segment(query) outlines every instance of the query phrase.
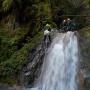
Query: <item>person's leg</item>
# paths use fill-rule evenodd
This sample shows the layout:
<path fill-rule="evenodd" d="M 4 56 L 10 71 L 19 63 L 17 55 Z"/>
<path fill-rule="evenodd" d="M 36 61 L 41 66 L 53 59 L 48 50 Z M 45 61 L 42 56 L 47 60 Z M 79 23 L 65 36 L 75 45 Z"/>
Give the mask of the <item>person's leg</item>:
<path fill-rule="evenodd" d="M 46 35 L 44 35 L 44 43 L 46 39 Z"/>
<path fill-rule="evenodd" d="M 51 43 L 51 36 L 49 34 L 48 38 L 49 36 L 49 40 Z"/>
<path fill-rule="evenodd" d="M 50 26 L 48 30 L 51 32 L 51 29 Z"/>

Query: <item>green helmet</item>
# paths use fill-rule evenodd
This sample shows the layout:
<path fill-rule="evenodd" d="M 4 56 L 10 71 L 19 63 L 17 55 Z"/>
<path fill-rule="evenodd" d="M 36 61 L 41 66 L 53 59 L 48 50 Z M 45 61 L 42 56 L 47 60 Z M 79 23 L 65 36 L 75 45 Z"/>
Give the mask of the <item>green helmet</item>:
<path fill-rule="evenodd" d="M 46 24 L 46 27 L 51 27 L 50 24 Z"/>

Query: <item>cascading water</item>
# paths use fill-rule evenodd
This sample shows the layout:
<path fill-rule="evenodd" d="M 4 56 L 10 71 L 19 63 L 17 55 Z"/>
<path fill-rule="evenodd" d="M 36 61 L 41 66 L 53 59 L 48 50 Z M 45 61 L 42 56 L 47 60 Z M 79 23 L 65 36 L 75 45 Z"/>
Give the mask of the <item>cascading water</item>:
<path fill-rule="evenodd" d="M 77 71 L 78 55 L 78 48 L 77 37 L 74 32 L 69 32 L 62 34 L 58 34 L 56 38 L 53 41 L 53 42 L 48 50 L 48 51 L 45 57 L 42 69 L 41 75 L 35 88 L 27 89 L 25 90 L 76 90 L 78 89 L 77 85 L 77 81 L 76 77 L 77 75 Z"/>

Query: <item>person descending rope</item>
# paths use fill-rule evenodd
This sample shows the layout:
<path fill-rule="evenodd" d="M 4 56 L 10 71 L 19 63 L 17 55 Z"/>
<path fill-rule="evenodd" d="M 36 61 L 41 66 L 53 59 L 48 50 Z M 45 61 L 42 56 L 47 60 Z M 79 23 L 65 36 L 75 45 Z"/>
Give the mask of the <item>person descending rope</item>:
<path fill-rule="evenodd" d="M 51 25 L 47 24 L 46 23 L 44 30 L 44 42 L 46 45 L 48 47 L 51 41 L 51 36 L 50 35 L 51 29 Z"/>
<path fill-rule="evenodd" d="M 50 31 L 47 29 L 44 31 L 44 43 L 47 39 L 48 38 L 51 43 Z"/>

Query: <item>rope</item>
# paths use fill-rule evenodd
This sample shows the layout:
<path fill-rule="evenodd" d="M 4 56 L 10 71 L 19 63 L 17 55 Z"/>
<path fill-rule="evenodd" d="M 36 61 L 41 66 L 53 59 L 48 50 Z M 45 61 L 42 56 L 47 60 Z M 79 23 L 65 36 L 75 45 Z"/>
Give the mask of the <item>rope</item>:
<path fill-rule="evenodd" d="M 90 15 L 63 15 L 59 17 L 69 16 L 73 16 L 82 17 L 90 17 Z"/>

